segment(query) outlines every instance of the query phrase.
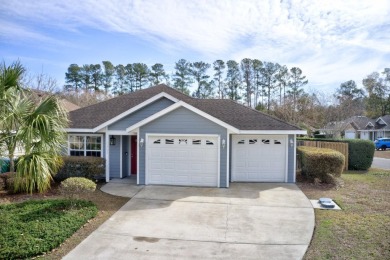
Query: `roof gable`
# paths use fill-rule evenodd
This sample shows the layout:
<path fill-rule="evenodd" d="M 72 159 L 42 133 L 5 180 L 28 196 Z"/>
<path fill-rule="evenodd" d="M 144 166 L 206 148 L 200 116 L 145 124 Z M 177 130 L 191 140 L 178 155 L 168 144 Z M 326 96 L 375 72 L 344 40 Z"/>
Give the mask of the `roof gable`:
<path fill-rule="evenodd" d="M 123 118 L 137 111 L 154 102 L 162 98 L 166 98 L 174 102 L 178 102 L 179 100 L 172 96 L 164 92 L 161 92 L 161 93 L 154 96 L 146 100 L 126 111 L 120 114 L 100 125 L 94 128 L 93 131 L 94 132 L 98 131 Z"/>
<path fill-rule="evenodd" d="M 183 107 L 199 115 L 212 121 L 217 124 L 222 126 L 226 128 L 234 133 L 238 133 L 239 131 L 240 130 L 222 121 L 217 118 L 213 117 L 206 113 L 182 101 L 180 101 L 170 106 L 139 122 L 131 126 L 126 129 L 126 132 L 130 132 L 156 119 L 175 110 L 180 107 Z"/>
<path fill-rule="evenodd" d="M 377 123 L 381 125 L 389 125 L 388 122 L 384 121 L 388 118 L 385 117 L 390 117 L 390 116 L 382 116 L 384 117 L 380 117 L 376 120 L 376 124 Z"/>

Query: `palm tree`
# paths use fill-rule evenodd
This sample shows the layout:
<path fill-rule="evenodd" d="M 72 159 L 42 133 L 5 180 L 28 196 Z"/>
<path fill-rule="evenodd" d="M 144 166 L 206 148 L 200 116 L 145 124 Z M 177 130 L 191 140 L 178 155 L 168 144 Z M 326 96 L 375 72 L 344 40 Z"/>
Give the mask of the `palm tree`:
<path fill-rule="evenodd" d="M 61 155 L 65 141 L 66 134 L 64 129 L 67 125 L 67 116 L 66 112 L 54 96 L 50 96 L 37 105 L 32 102 L 20 87 L 19 82 L 20 78 L 24 71 L 23 67 L 17 62 L 8 67 L 4 65 L 0 68 L 0 108 L 4 116 L 0 121 L 0 146 L 5 145 L 9 151 L 10 162 L 13 163 L 13 153 L 17 143 L 22 145 L 26 153 L 18 159 L 15 183 L 15 189 L 21 191 L 26 191 L 31 193 L 36 190 L 40 192 L 43 192 L 50 188 L 50 184 L 52 180 L 52 176 L 62 164 Z M 6 73 L 14 75 L 12 81 L 2 81 Z M 17 73 L 13 70 L 22 71 L 22 73 Z M 6 89 L 5 94 L 1 92 Z M 9 73 L 13 71 L 16 73 Z"/>
<path fill-rule="evenodd" d="M 8 156 L 10 160 L 10 171 L 14 172 L 14 155 L 17 143 L 16 138 L 16 130 L 19 125 L 17 113 L 10 113 L 11 111 L 15 111 L 15 106 L 19 106 L 22 104 L 19 104 L 20 99 L 18 98 L 22 91 L 22 87 L 20 83 L 20 79 L 25 71 L 22 65 L 18 62 L 14 62 L 14 63 L 7 67 L 4 62 L 0 68 L 0 113 L 2 116 L 0 119 L 0 148 L 8 151 Z"/>

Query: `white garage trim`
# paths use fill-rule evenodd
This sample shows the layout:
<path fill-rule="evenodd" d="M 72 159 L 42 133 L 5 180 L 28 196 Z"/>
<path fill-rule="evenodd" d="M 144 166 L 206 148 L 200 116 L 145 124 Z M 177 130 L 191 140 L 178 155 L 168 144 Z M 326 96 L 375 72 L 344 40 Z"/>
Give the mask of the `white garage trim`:
<path fill-rule="evenodd" d="M 308 131 L 304 130 L 240 130 L 238 134 L 247 135 L 281 135 L 292 134 L 296 135 L 297 134 L 306 135 Z"/>
<path fill-rule="evenodd" d="M 226 162 L 227 160 L 226 167 L 226 188 L 229 188 L 230 178 L 230 136 L 231 132 L 229 131 L 227 131 L 227 133 L 226 144 L 225 149 L 227 149 L 227 157 Z"/>
<path fill-rule="evenodd" d="M 296 151 L 297 150 L 296 147 L 297 143 L 296 142 L 296 136 L 295 134 L 293 138 L 294 144 L 294 148 L 293 146 L 294 153 L 293 166 L 294 164 L 293 168 L 294 176 L 294 181 L 293 181 L 295 184 L 296 180 L 296 160 L 297 162 Z M 287 152 L 288 153 L 288 149 Z M 288 154 L 287 155 L 288 158 Z"/>
<path fill-rule="evenodd" d="M 190 185 L 192 186 L 198 184 L 197 186 L 207 186 L 220 187 L 220 149 L 221 143 L 219 135 L 193 134 L 174 134 L 154 133 L 152 134 L 146 134 L 145 137 L 145 184 L 157 184 L 180 185 Z M 210 145 L 206 145 L 206 138 L 209 138 L 215 141 L 215 146 L 211 145 L 209 150 L 216 156 L 211 158 L 210 167 L 214 169 L 207 174 L 201 177 L 201 179 L 205 178 L 210 179 L 210 183 L 203 183 L 206 185 L 202 185 L 202 181 L 198 182 L 195 179 L 187 178 L 187 181 L 183 181 L 182 183 L 174 181 L 175 176 L 175 172 L 173 170 L 171 176 L 173 176 L 172 181 L 166 181 L 167 179 L 164 180 L 160 183 L 151 181 L 152 174 L 150 169 L 150 165 L 152 158 L 150 158 L 153 147 L 158 147 L 155 145 L 160 143 L 152 144 L 154 138 L 161 138 L 161 148 L 163 147 L 169 149 L 163 142 L 163 138 L 168 137 L 172 137 L 174 140 L 174 145 L 178 145 L 176 144 L 177 139 L 182 137 L 187 138 L 201 138 L 201 146 L 195 149 L 206 149 L 203 147 L 207 147 Z M 183 146 L 184 151 L 190 151 L 191 147 L 196 147 L 195 144 L 191 144 L 191 146 Z M 195 158 L 188 154 L 186 156 L 181 158 L 185 160 L 187 158 Z M 194 176 L 196 175 L 191 175 L 187 170 L 188 175 L 182 175 L 182 177 Z M 172 146 L 172 151 L 176 150 L 177 146 Z M 202 165 L 198 170 L 202 171 L 204 169 Z M 163 167 L 161 171 L 164 171 Z M 184 143 L 187 144 L 187 141 Z"/>
<path fill-rule="evenodd" d="M 232 181 L 251 182 L 288 182 L 288 150 L 289 140 L 288 135 L 232 135 L 232 166 L 231 173 Z"/>

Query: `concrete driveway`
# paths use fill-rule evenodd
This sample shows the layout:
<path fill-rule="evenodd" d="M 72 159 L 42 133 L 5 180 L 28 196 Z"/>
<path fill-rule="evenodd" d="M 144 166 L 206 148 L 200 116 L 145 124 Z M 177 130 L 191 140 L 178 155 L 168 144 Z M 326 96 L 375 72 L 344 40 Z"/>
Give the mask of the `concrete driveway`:
<path fill-rule="evenodd" d="M 152 186 L 140 187 L 133 185 L 129 185 L 109 183 L 102 190 L 118 194 L 121 190 L 128 196 L 135 195 L 132 199 L 73 250 L 63 259 L 301 259 L 305 252 L 311 239 L 314 227 L 314 211 L 309 201 L 295 184 L 274 184 L 232 183 L 230 189 L 159 186 Z"/>

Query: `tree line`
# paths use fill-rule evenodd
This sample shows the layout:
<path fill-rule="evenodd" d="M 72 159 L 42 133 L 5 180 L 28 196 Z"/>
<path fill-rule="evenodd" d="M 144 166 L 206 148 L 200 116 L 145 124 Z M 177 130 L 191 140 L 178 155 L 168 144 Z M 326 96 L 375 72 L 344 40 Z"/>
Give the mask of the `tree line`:
<path fill-rule="evenodd" d="M 121 95 L 162 83 L 166 84 L 188 95 L 198 98 L 210 98 L 231 99 L 253 108 L 263 111 L 306 129 L 315 128 L 320 128 L 328 122 L 344 120 L 355 115 L 365 115 L 373 118 L 390 113 L 390 69 L 386 68 L 381 72 L 374 72 L 363 78 L 362 83 L 365 88 L 358 88 L 356 82 L 352 80 L 341 83 L 334 93 L 325 94 L 313 89 L 305 90 L 308 80 L 299 67 L 288 68 L 287 66 L 277 63 L 245 58 L 239 62 L 232 60 L 216 60 L 212 64 L 201 61 L 193 62 L 181 59 L 175 63 L 174 71 L 170 73 L 166 72 L 163 64 L 157 63 L 150 67 L 142 63 L 136 63 L 124 65 L 120 64 L 115 66 L 109 61 L 104 61 L 100 64 L 83 65 L 71 64 L 65 75 L 66 82 L 64 94 L 71 96 L 74 92 L 83 94 L 104 96 Z"/>
<path fill-rule="evenodd" d="M 104 61 L 100 64 L 87 64 L 80 66 L 72 63 L 65 74 L 65 90 L 77 91 L 82 90 L 109 93 L 116 95 L 121 95 L 162 83 L 166 84 L 186 94 L 198 98 L 214 98 L 238 100 L 251 107 L 259 107 L 270 111 L 275 99 L 278 105 L 282 105 L 287 97 L 292 97 L 295 102 L 300 94 L 304 93 L 303 88 L 308 82 L 301 69 L 297 67 L 287 68 L 287 66 L 276 63 L 246 58 L 238 62 L 231 60 L 225 61 L 217 60 L 211 64 L 202 61 L 196 62 L 190 62 L 182 58 L 175 63 L 174 71 L 170 74 L 165 71 L 163 64 L 157 63 L 150 67 L 143 63 L 136 63 L 124 65 L 120 64 L 115 66 L 109 61 Z M 191 86 L 196 90 L 190 93 Z"/>

